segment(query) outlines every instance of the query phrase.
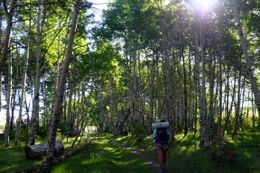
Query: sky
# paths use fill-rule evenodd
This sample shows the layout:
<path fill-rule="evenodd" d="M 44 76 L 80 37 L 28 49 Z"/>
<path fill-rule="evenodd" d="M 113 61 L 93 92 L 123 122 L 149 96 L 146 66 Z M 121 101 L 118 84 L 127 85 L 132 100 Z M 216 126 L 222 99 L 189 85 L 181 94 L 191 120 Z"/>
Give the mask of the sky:
<path fill-rule="evenodd" d="M 91 0 L 89 1 L 93 3 L 93 8 L 90 9 L 90 13 L 93 13 L 95 16 L 95 20 L 97 21 L 101 21 L 102 11 L 107 9 L 107 4 L 113 1 L 111 0 Z"/>

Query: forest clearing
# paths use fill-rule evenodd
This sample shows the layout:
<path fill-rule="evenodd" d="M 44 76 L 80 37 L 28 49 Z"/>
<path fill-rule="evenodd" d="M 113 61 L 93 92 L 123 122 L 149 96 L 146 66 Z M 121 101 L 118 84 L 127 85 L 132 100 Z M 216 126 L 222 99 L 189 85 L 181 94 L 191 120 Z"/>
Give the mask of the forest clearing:
<path fill-rule="evenodd" d="M 256 0 L 66 0 L 0 0 L 0 173 L 114 173 L 118 172 L 137 173 L 260 173 L 260 10 L 260 1 Z"/>

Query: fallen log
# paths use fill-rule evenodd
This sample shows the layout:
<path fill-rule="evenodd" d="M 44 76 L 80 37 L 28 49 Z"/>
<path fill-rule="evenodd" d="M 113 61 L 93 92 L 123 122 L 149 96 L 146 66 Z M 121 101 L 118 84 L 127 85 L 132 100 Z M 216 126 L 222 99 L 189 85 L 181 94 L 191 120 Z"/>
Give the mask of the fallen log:
<path fill-rule="evenodd" d="M 91 139 L 88 139 L 84 141 L 82 145 L 77 148 L 71 149 L 66 150 L 63 155 L 57 157 L 52 160 L 52 163 L 46 162 L 41 163 L 43 164 L 33 166 L 33 167 L 25 169 L 25 170 L 18 171 L 15 173 L 49 173 L 51 169 L 51 167 L 66 159 L 67 159 L 79 153 L 83 152 L 87 150 L 89 145 L 90 145 L 95 138 Z"/>
<path fill-rule="evenodd" d="M 33 145 L 27 145 L 25 148 L 25 154 L 27 159 L 33 159 L 31 160 L 40 159 L 43 157 L 47 155 L 48 148 L 48 144 L 46 141 L 45 143 Z M 63 155 L 64 151 L 64 146 L 60 141 L 56 141 L 55 146 L 54 154 L 56 158 L 57 157 Z"/>

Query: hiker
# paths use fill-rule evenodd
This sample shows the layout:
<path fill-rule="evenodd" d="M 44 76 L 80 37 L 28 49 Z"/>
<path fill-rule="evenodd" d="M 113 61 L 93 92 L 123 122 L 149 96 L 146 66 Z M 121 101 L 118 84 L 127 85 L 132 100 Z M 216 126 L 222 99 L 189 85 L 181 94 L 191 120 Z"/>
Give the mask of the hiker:
<path fill-rule="evenodd" d="M 166 157 L 166 153 L 167 153 L 170 136 L 167 128 L 169 125 L 169 123 L 164 120 L 161 120 L 160 123 L 154 123 L 153 126 L 154 129 L 153 134 L 153 141 L 156 146 L 157 151 L 158 155 L 158 159 L 160 164 L 161 170 L 162 173 L 164 173 L 166 170 L 166 161 L 167 163 Z"/>

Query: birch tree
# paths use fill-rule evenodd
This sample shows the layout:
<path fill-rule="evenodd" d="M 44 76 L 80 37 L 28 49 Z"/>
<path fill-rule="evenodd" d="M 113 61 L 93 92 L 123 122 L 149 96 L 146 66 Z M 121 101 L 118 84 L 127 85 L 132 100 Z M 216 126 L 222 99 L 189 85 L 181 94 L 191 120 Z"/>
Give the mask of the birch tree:
<path fill-rule="evenodd" d="M 41 4 L 45 1 L 43 0 L 39 0 L 39 4 L 37 8 L 37 32 L 37 45 L 35 57 L 36 57 L 35 80 L 34 78 L 34 88 L 33 105 L 31 121 L 31 133 L 29 141 L 30 146 L 35 144 L 35 138 L 39 124 L 39 112 L 40 88 L 40 74 L 41 70 L 40 67 L 42 56 L 42 45 L 41 47 L 42 39 L 42 20 L 43 22 L 42 15 L 42 6 Z"/>
<path fill-rule="evenodd" d="M 242 69 L 241 69 L 243 73 L 247 78 L 249 81 L 251 85 L 252 92 L 254 93 L 255 101 L 255 103 L 257 107 L 258 112 L 260 115 L 260 94 L 259 85 L 257 84 L 257 80 L 254 74 L 254 71 L 252 61 L 248 53 L 248 50 L 246 41 L 242 27 L 242 23 L 240 17 L 239 9 L 237 0 L 233 0 L 234 13 L 237 24 L 236 25 L 236 29 L 237 29 L 240 40 L 240 45 L 243 52 L 244 57 L 246 62 L 245 65 L 241 65 Z"/>
<path fill-rule="evenodd" d="M 21 130 L 22 116 L 26 95 L 26 90 L 27 72 L 28 64 L 30 53 L 30 33 L 31 19 L 29 22 L 29 26 L 27 30 L 27 35 L 26 52 L 25 51 L 26 56 L 25 61 L 22 70 L 22 83 L 21 94 L 19 104 L 19 113 L 16 125 L 15 138 L 15 144 L 17 145 L 19 144 L 20 132 Z"/>
<path fill-rule="evenodd" d="M 64 93 L 66 81 L 68 69 L 70 64 L 73 59 L 72 51 L 73 49 L 73 43 L 76 32 L 78 19 L 81 5 L 81 0 L 76 0 L 74 7 L 73 14 L 71 20 L 70 31 L 68 39 L 67 46 L 63 62 L 62 63 L 61 68 L 58 73 L 58 77 L 57 86 L 55 89 L 55 94 L 51 117 L 49 132 L 48 137 L 48 157 L 47 161 L 51 161 L 49 162 L 51 163 L 54 156 L 54 149 L 56 138 L 58 124 L 60 120 L 62 108 L 62 105 Z M 87 8 L 88 7 L 92 6 L 89 4 L 87 4 Z"/>

